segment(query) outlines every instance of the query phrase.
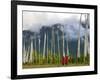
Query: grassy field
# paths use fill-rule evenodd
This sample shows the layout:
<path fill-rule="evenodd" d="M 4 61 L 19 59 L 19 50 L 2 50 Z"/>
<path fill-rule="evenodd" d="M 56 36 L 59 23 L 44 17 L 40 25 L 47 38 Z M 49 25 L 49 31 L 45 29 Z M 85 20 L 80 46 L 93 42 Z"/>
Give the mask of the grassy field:
<path fill-rule="evenodd" d="M 66 65 L 58 64 L 48 64 L 40 65 L 28 64 L 23 64 L 23 69 L 36 68 L 44 68 L 57 67 L 67 67 L 80 66 L 88 66 L 90 64 L 81 63 L 83 64 L 66 64 L 68 65 L 64 64 Z"/>
<path fill-rule="evenodd" d="M 58 56 L 60 55 L 51 56 L 53 55 L 48 54 L 46 58 L 45 56 L 44 60 L 41 55 L 39 55 L 35 56 L 33 61 L 31 62 L 22 63 L 22 65 L 23 69 L 36 68 L 44 68 L 57 67 L 67 67 L 80 66 L 88 66 L 90 64 L 90 60 L 89 56 L 88 54 L 85 58 L 82 54 L 80 58 L 77 58 L 77 59 L 70 56 L 67 56 L 67 60 L 65 56 L 64 58 L 64 65 L 63 62 L 63 58 L 61 57 Z M 66 62 L 68 63 L 65 63 Z"/>

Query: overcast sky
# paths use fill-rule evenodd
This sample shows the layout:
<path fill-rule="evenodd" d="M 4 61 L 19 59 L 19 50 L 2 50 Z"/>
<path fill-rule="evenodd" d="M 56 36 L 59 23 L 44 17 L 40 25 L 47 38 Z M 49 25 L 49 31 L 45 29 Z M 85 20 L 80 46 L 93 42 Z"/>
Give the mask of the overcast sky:
<path fill-rule="evenodd" d="M 71 36 L 75 37 L 76 32 L 79 30 L 79 22 L 81 14 L 77 14 L 67 13 L 58 13 L 44 12 L 28 12 L 24 11 L 23 14 L 23 30 L 30 30 L 36 32 L 38 32 L 43 25 L 47 25 L 50 26 L 56 23 L 60 23 L 64 25 L 65 25 L 65 29 L 64 29 L 66 33 L 66 29 L 68 31 Z M 85 35 L 84 34 L 85 29 L 81 26 L 81 36 Z M 85 19 L 84 14 L 82 17 L 82 21 L 86 20 Z"/>
<path fill-rule="evenodd" d="M 23 30 L 31 29 L 32 28 L 36 29 L 37 28 L 33 25 L 51 25 L 55 23 L 61 23 L 65 21 L 63 20 L 67 20 L 71 18 L 76 18 L 78 21 L 80 19 L 80 15 L 82 14 L 78 14 L 64 13 L 57 13 L 43 12 L 32 12 L 24 11 L 23 14 Z"/>

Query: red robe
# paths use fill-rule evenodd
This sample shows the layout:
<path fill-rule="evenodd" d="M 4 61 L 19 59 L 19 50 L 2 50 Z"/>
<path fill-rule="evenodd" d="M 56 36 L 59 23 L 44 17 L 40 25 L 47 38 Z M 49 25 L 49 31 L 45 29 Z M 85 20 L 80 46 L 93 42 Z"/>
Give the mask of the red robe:
<path fill-rule="evenodd" d="M 61 63 L 64 65 L 64 64 L 68 64 L 68 56 L 66 56 L 64 57 L 63 55 Z"/>

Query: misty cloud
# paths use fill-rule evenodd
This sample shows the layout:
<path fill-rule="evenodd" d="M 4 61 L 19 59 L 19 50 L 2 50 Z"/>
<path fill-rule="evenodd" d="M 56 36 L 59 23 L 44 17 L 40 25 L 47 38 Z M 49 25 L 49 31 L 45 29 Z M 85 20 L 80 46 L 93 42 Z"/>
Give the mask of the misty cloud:
<path fill-rule="evenodd" d="M 80 18 L 80 15 L 82 14 L 78 14 L 64 13 L 54 13 L 40 12 L 23 12 L 23 30 L 29 30 L 35 32 L 39 32 L 40 28 L 45 25 L 50 27 L 54 24 L 59 23 L 64 25 L 64 30 L 65 34 L 67 31 L 68 33 L 70 37 L 70 38 L 75 39 L 77 39 L 78 36 L 77 36 L 79 28 L 79 25 L 81 28 L 80 34 L 82 38 L 83 35 L 84 37 L 84 32 L 85 30 L 82 25 L 80 25 L 80 20 L 79 22 Z M 67 38 L 67 35 L 66 36 Z"/>

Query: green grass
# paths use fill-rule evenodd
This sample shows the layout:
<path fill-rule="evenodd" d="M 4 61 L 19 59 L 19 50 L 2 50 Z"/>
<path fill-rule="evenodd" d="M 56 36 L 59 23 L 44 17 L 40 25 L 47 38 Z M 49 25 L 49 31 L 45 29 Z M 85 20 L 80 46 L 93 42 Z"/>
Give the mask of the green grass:
<path fill-rule="evenodd" d="M 59 64 L 48 64 L 40 65 L 28 64 L 23 64 L 23 69 L 36 68 L 44 68 L 57 67 L 68 67 L 81 66 L 88 66 L 90 64 L 86 64 L 82 63 L 84 64 L 69 64 L 65 65 Z"/>
<path fill-rule="evenodd" d="M 90 58 L 89 55 L 90 57 L 89 53 L 85 58 L 84 55 L 81 55 L 81 57 L 76 59 L 77 58 L 72 58 L 74 57 L 70 55 L 69 58 L 70 56 L 70 61 L 69 59 L 68 64 L 66 64 L 62 65 L 61 62 L 61 58 L 63 57 L 58 56 L 60 55 L 56 53 L 55 55 L 52 55 L 52 53 L 50 53 L 50 50 L 48 54 L 43 60 L 43 56 L 40 52 L 40 54 L 36 52 L 34 53 L 33 51 L 33 60 L 30 64 L 29 62 L 21 64 L 23 65 L 23 67 L 22 65 L 23 69 L 34 68 L 42 68 L 55 67 L 66 67 L 79 66 L 86 66 L 90 64 Z"/>

